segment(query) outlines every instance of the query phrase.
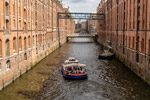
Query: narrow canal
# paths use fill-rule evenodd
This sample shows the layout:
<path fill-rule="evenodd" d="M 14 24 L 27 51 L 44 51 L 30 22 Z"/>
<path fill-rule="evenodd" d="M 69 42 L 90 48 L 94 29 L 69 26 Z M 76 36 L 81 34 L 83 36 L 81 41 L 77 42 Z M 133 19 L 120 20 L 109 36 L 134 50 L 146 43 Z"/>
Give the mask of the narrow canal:
<path fill-rule="evenodd" d="M 100 60 L 98 59 L 98 55 L 101 50 L 101 46 L 93 42 L 92 40 L 88 39 L 76 39 L 71 42 L 64 45 L 60 48 L 55 51 L 38 64 L 32 69 L 25 74 L 0 92 L 0 100 L 150 100 L 150 87 L 143 81 L 116 59 L 110 61 L 104 60 Z M 73 56 L 77 58 L 81 63 L 85 63 L 87 66 L 87 71 L 89 76 L 87 80 L 65 80 L 62 76 L 60 70 L 61 66 L 67 58 Z"/>

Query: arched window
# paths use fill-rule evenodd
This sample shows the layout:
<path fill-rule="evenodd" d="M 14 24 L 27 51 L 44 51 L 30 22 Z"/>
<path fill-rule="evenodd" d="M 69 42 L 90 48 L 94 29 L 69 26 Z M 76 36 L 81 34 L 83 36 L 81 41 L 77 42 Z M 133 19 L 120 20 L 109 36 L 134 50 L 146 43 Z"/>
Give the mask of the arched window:
<path fill-rule="evenodd" d="M 0 57 L 2 57 L 2 40 L 0 38 Z"/>
<path fill-rule="evenodd" d="M 30 48 L 31 47 L 31 43 L 30 36 L 28 36 L 28 47 Z"/>
<path fill-rule="evenodd" d="M 36 47 L 36 54 L 38 54 L 38 49 Z"/>
<path fill-rule="evenodd" d="M 27 47 L 26 42 L 26 37 L 24 37 L 24 49 L 25 51 Z"/>
<path fill-rule="evenodd" d="M 32 43 L 34 46 L 34 35 L 32 39 Z"/>
<path fill-rule="evenodd" d="M 10 21 L 6 20 L 6 34 L 10 33 L 9 32 L 9 22 Z"/>
<path fill-rule="evenodd" d="M 21 52 L 22 48 L 22 39 L 23 38 L 19 37 L 19 49 Z"/>
<path fill-rule="evenodd" d="M 6 56 L 9 56 L 10 54 L 10 43 L 8 38 L 6 41 Z"/>
<path fill-rule="evenodd" d="M 8 69 L 12 68 L 11 67 L 9 59 L 6 63 L 6 68 Z"/>
<path fill-rule="evenodd" d="M 40 45 L 40 35 L 38 35 L 38 41 Z"/>
<path fill-rule="evenodd" d="M 141 45 L 141 51 L 144 52 L 144 38 L 142 38 Z"/>
<path fill-rule="evenodd" d="M 24 56 L 24 60 L 27 60 L 27 53 L 25 53 Z"/>
<path fill-rule="evenodd" d="M 14 54 L 17 50 L 16 39 L 16 38 L 15 36 L 13 39 L 13 52 Z"/>
<path fill-rule="evenodd" d="M 7 1 L 5 4 L 5 15 L 8 16 L 9 16 L 9 5 Z"/>
<path fill-rule="evenodd" d="M 38 43 L 38 38 L 36 34 L 36 46 Z"/>

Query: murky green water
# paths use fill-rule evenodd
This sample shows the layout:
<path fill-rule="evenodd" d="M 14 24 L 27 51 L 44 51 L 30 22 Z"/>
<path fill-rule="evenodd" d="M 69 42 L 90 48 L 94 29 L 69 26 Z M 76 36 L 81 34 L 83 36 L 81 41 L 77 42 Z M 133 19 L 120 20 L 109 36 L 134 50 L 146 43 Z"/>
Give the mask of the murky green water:
<path fill-rule="evenodd" d="M 45 59 L 39 63 L 36 67 L 29 71 L 20 78 L 0 92 L 0 100 L 56 100 L 150 100 L 150 87 L 143 81 L 127 68 L 117 60 L 115 59 L 110 61 L 104 60 L 100 60 L 98 59 L 98 55 L 101 50 L 101 46 L 93 42 L 89 39 L 75 39 L 73 42 L 65 44 L 59 49 L 58 49 Z M 85 63 L 87 66 L 87 71 L 89 76 L 87 80 L 67 80 L 63 79 L 62 74 L 61 76 L 60 68 L 63 62 L 71 56 L 73 56 L 77 58 L 81 63 Z"/>

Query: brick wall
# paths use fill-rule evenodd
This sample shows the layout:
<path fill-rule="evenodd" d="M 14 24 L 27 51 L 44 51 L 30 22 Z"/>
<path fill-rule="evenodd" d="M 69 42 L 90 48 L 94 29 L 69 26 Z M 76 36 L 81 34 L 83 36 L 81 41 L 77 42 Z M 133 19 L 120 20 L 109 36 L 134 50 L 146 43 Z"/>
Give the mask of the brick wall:
<path fill-rule="evenodd" d="M 150 1 L 148 0 L 101 0 L 97 9 L 98 14 L 99 13 L 104 13 L 105 15 L 105 20 L 103 21 L 98 21 L 97 24 L 97 31 L 99 38 L 99 42 L 108 47 L 112 47 L 118 58 L 136 73 L 142 78 L 150 84 L 150 74 L 149 76 L 150 70 L 150 43 L 150 16 L 150 11 L 149 7 L 150 5 Z"/>
<path fill-rule="evenodd" d="M 10 83 L 28 70 L 38 62 L 45 57 L 55 50 L 59 45 L 58 31 L 57 22 L 57 12 L 69 12 L 69 8 L 63 8 L 63 6 L 60 1 L 56 0 L 1 0 L 0 3 L 0 57 L 0 89 L 1 89 L 6 86 Z M 74 20 L 64 20 L 60 20 L 60 40 L 61 44 L 65 43 L 66 39 L 66 34 L 74 33 L 75 24 Z"/>

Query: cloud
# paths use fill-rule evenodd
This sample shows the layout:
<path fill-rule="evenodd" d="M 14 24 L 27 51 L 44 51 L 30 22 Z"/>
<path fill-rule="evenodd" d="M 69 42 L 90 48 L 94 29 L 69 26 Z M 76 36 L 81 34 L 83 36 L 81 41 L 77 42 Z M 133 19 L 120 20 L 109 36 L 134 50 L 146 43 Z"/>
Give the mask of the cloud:
<path fill-rule="evenodd" d="M 63 3 L 69 6 L 70 7 L 70 11 L 73 12 L 77 12 L 92 13 L 96 13 L 96 8 L 97 10 L 98 5 L 101 0 L 63 0 Z"/>

